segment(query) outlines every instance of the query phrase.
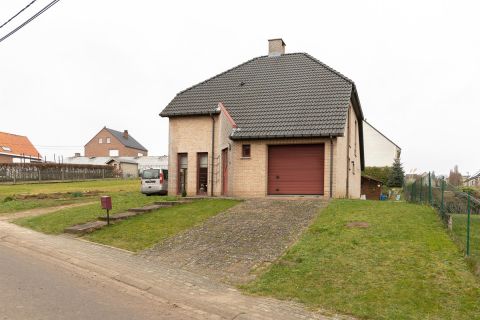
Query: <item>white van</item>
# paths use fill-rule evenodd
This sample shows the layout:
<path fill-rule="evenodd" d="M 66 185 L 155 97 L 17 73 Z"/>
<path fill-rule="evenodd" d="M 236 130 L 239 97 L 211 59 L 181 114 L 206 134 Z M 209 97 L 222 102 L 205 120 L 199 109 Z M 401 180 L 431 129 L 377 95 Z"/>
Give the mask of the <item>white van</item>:
<path fill-rule="evenodd" d="M 156 169 L 147 169 L 142 172 L 141 179 L 141 192 L 147 195 L 158 194 L 163 195 L 167 194 L 168 190 L 168 170 Z"/>

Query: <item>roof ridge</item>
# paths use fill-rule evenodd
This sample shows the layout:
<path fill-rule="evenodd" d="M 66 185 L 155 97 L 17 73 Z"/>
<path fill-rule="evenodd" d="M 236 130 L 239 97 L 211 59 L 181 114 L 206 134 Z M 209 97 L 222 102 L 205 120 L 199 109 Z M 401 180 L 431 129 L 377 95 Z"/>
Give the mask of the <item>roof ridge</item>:
<path fill-rule="evenodd" d="M 314 61 L 314 62 L 318 63 L 336 75 L 340 77 L 354 85 L 355 84 L 354 81 L 349 78 L 338 71 L 327 65 L 321 61 L 307 53 L 303 52 L 299 52 L 299 54 L 302 54 Z"/>
<path fill-rule="evenodd" d="M 264 57 L 266 56 L 257 56 L 235 66 L 207 79 L 189 87 L 177 93 L 176 96 L 177 96 L 200 85 L 212 80 L 222 75 L 238 68 L 248 63 L 260 58 Z"/>
<path fill-rule="evenodd" d="M 5 134 L 14 136 L 23 137 L 27 138 L 27 137 L 26 135 L 22 135 L 16 134 L 5 132 L 0 131 L 0 134 Z"/>

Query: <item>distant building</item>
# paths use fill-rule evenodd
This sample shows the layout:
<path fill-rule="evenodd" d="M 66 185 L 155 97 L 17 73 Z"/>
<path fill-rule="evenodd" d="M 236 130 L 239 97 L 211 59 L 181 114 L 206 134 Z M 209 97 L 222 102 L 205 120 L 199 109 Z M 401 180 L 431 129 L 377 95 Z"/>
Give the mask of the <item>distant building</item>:
<path fill-rule="evenodd" d="M 85 146 L 85 157 L 132 157 L 147 156 L 149 151 L 129 134 L 128 130 L 124 130 L 123 132 L 118 131 L 104 127 L 104 128 L 93 137 Z"/>
<path fill-rule="evenodd" d="M 401 153 L 401 148 L 391 140 L 378 130 L 365 120 L 363 123 L 363 131 L 365 154 L 365 167 L 380 167 L 391 166 L 396 158 L 399 158 Z"/>
<path fill-rule="evenodd" d="M 464 179 L 464 186 L 476 187 L 480 186 L 480 171 L 478 171 L 478 172 L 471 176 L 466 179 Z"/>
<path fill-rule="evenodd" d="M 20 163 L 41 162 L 42 158 L 38 151 L 26 136 L 17 135 L 4 132 L 0 132 L 0 163 Z"/>

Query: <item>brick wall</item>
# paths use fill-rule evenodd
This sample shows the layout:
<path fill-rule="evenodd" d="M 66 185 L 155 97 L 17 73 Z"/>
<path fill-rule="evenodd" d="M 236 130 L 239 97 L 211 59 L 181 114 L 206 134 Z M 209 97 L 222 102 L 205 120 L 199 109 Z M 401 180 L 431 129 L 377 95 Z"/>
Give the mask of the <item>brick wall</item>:
<path fill-rule="evenodd" d="M 112 135 L 109 131 L 104 128 L 91 139 L 85 146 L 85 157 L 106 157 L 110 156 L 109 150 L 119 150 L 119 156 L 138 156 L 139 152 L 143 154 L 144 157 L 148 155 L 146 151 L 126 147 Z M 100 138 L 102 138 L 102 143 L 98 143 Z M 110 138 L 110 143 L 107 143 L 107 138 Z"/>

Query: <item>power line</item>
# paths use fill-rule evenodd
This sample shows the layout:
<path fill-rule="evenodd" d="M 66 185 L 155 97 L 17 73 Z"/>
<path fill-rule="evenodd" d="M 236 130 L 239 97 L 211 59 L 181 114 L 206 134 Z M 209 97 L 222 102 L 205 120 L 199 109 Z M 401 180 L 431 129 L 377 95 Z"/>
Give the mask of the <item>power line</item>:
<path fill-rule="evenodd" d="M 58 2 L 61 0 L 54 0 L 51 2 L 46 6 L 30 18 L 13 30 L 6 35 L 1 38 L 0 39 L 0 43 L 2 42 L 15 33 L 31 22 L 33 20 L 39 16 L 50 8 Z"/>
<path fill-rule="evenodd" d="M 25 10 L 29 7 L 35 2 L 38 0 L 34 0 L 32 1 L 25 7 L 18 12 L 12 17 L 4 23 L 1 26 L 0 24 L 0 28 L 4 27 L 7 24 L 12 20 L 15 18 Z"/>

